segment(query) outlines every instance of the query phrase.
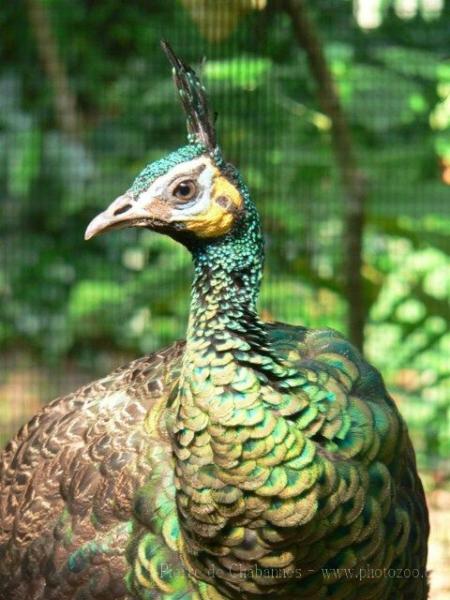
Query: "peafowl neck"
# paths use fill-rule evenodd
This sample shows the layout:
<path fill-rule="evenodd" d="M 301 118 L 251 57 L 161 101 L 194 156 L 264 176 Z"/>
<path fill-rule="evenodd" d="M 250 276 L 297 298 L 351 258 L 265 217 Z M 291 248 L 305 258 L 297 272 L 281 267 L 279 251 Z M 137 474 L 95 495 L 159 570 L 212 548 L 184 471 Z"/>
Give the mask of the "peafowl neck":
<path fill-rule="evenodd" d="M 209 476 L 216 481 L 220 471 L 223 480 L 234 476 L 233 471 L 239 468 L 239 461 L 232 458 L 236 428 L 242 436 L 245 428 L 258 429 L 258 437 L 266 435 L 275 424 L 273 417 L 265 412 L 262 397 L 271 390 L 266 383 L 275 377 L 278 381 L 293 374 L 292 370 L 281 363 L 270 344 L 265 326 L 257 315 L 256 306 L 263 265 L 263 247 L 259 221 L 256 210 L 247 196 L 245 216 L 232 233 L 221 240 L 194 250 L 195 272 L 187 337 L 177 396 L 174 400 L 168 426 L 177 460 L 176 475 L 183 493 L 179 495 L 180 509 L 189 522 L 193 496 L 185 491 L 196 488 L 207 493 Z M 216 530 L 214 526 L 204 534 L 214 536 Z M 220 517 L 220 528 L 224 526 L 224 519 Z M 195 529 L 199 521 L 194 516 Z"/>
<path fill-rule="evenodd" d="M 197 351 L 197 343 L 199 338 L 213 341 L 227 335 L 233 336 L 237 331 L 241 336 L 245 335 L 247 329 L 258 327 L 259 323 L 256 306 L 259 293 L 264 258 L 263 241 L 259 218 L 255 207 L 244 184 L 239 179 L 239 187 L 244 200 L 245 211 L 240 221 L 231 233 L 219 240 L 196 247 L 192 252 L 195 265 L 190 314 L 187 336 L 187 351 Z"/>

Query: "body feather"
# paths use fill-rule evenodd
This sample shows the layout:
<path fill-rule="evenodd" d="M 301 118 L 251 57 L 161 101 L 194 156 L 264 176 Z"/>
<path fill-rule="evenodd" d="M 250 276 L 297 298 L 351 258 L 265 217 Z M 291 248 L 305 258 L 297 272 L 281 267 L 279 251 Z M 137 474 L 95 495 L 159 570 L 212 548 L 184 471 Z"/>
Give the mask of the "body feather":
<path fill-rule="evenodd" d="M 152 469 L 148 456 L 152 445 L 157 444 L 161 450 L 159 459 L 166 470 L 171 467 L 171 453 L 164 421 L 161 417 L 161 404 L 166 402 L 168 391 L 174 383 L 183 344 L 175 344 L 164 351 L 135 361 L 128 365 L 66 397 L 55 400 L 29 422 L 7 446 L 1 457 L 0 470 L 0 600 L 59 600 L 75 598 L 94 598 L 122 599 L 128 597 L 124 580 L 127 570 L 125 551 L 132 528 L 134 495 L 150 476 Z"/>
<path fill-rule="evenodd" d="M 161 352 L 136 361 L 62 399 L 55 400 L 21 430 L 2 455 L 0 483 L 3 492 L 0 507 L 0 600 L 130 599 L 144 597 L 137 573 L 154 560 L 153 574 L 141 577 L 151 591 L 149 598 L 201 597 L 256 598 L 269 593 L 281 597 L 309 597 L 296 594 L 297 578 L 279 592 L 279 578 L 268 588 L 263 573 L 295 571 L 320 580 L 311 585 L 311 598 L 332 598 L 328 589 L 349 588 L 344 598 L 426 598 L 427 581 L 423 566 L 428 529 L 421 484 L 416 475 L 414 455 L 406 429 L 377 372 L 365 362 L 351 346 L 332 330 L 311 330 L 279 324 L 266 324 L 268 339 L 279 357 L 297 372 L 305 372 L 325 390 L 342 389 L 341 406 L 332 411 L 317 410 L 303 428 L 318 452 L 342 461 L 361 461 L 365 465 L 364 476 L 371 486 L 371 511 L 363 517 L 357 486 L 352 487 L 351 470 L 344 476 L 348 488 L 329 485 L 319 502 L 325 507 L 327 502 L 336 506 L 313 527 L 305 523 L 302 528 L 303 545 L 296 529 L 283 528 L 283 519 L 292 519 L 294 528 L 301 518 L 299 504 L 293 512 L 283 511 L 270 521 L 261 519 L 262 527 L 248 528 L 246 550 L 233 543 L 234 531 L 222 539 L 224 551 L 215 569 L 209 564 L 209 573 L 232 573 L 237 564 L 240 588 L 212 592 L 209 583 L 197 590 L 186 573 L 202 573 L 204 568 L 183 563 L 173 478 L 174 463 L 165 420 L 173 421 L 175 410 L 167 406 L 178 385 L 184 344 L 178 343 Z M 350 423 L 346 436 L 340 436 L 350 397 L 366 404 L 368 421 Z M 377 579 L 375 569 L 391 569 L 391 575 L 380 578 L 389 588 L 389 595 L 369 595 Z M 370 566 L 370 545 L 384 547 L 385 566 Z M 253 455 L 264 459 L 270 449 L 264 436 L 259 438 L 262 452 L 254 444 Z M 270 497 L 259 485 L 254 494 L 266 508 Z M 393 438 L 383 437 L 388 419 L 396 423 Z M 139 555 L 139 547 L 150 546 L 154 552 L 146 562 Z M 274 538 L 276 551 L 264 559 L 264 547 Z M 244 580 L 244 565 L 251 564 L 255 578 Z M 174 543 L 163 526 L 175 522 Z M 349 448 L 344 440 L 359 437 L 360 443 Z M 292 546 L 297 547 L 297 563 L 292 565 Z M 226 491 L 222 495 L 229 507 L 233 505 Z M 341 448 L 328 449 L 336 438 Z M 260 509 L 253 502 L 254 522 Z M 388 560 L 394 550 L 400 557 Z M 414 592 L 419 582 L 423 592 Z"/>

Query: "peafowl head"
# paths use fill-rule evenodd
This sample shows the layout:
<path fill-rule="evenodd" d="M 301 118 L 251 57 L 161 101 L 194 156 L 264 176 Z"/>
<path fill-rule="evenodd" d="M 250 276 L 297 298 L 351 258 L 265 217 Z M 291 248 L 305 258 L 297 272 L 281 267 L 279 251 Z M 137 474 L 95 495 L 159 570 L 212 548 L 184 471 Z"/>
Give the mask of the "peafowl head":
<path fill-rule="evenodd" d="M 164 233 L 182 243 L 196 256 L 215 255 L 216 259 L 222 256 L 228 259 L 239 250 L 241 262 L 245 255 L 257 255 L 262 262 L 262 242 L 256 210 L 237 170 L 224 161 L 216 140 L 214 117 L 203 86 L 192 68 L 188 66 L 177 56 L 166 42 L 162 42 L 163 49 L 172 65 L 174 82 L 187 118 L 188 144 L 156 162 L 149 164 L 138 176 L 128 191 L 112 202 L 110 206 L 90 223 L 85 234 L 86 239 L 116 228 L 131 227 L 143 227 Z"/>

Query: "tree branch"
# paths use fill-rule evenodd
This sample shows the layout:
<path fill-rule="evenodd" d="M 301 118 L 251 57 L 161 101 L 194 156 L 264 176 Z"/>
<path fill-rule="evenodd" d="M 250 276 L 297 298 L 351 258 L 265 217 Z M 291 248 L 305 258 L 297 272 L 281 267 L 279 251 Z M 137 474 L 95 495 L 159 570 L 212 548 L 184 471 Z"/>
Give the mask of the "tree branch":
<path fill-rule="evenodd" d="M 28 13 L 32 31 L 35 37 L 39 58 L 45 73 L 53 89 L 54 104 L 56 120 L 61 131 L 74 138 L 79 137 L 81 120 L 77 114 L 76 99 L 70 88 L 65 66 L 60 57 L 58 45 L 53 32 L 49 15 L 46 8 L 40 0 L 27 0 Z"/>
<path fill-rule="evenodd" d="M 328 67 L 321 42 L 313 23 L 309 17 L 303 0 L 281 0 L 283 8 L 290 17 L 296 41 L 306 53 L 310 71 L 316 83 L 318 99 L 323 110 L 330 118 L 332 126 L 331 131 L 334 154 L 340 172 L 342 184 L 346 197 L 344 212 L 345 225 L 344 230 L 345 263 L 344 268 L 346 297 L 348 302 L 348 333 L 351 340 L 358 348 L 362 349 L 364 338 L 364 327 L 366 316 L 361 270 L 364 221 L 364 208 L 367 191 L 365 178 L 357 166 L 352 144 L 350 131 L 342 109 L 332 76 Z"/>

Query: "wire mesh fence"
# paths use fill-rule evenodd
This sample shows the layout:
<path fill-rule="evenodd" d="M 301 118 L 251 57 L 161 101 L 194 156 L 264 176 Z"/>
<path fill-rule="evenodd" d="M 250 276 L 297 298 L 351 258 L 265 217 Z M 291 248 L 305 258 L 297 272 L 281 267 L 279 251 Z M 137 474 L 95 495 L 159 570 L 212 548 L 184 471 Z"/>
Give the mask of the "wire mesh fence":
<path fill-rule="evenodd" d="M 83 232 L 91 217 L 126 190 L 143 166 L 185 143 L 185 124 L 172 87 L 169 67 L 158 46 L 161 38 L 169 39 L 179 54 L 201 71 L 217 115 L 219 141 L 226 159 L 239 167 L 262 216 L 266 242 L 266 269 L 259 307 L 265 319 L 343 330 L 357 343 L 363 339 L 365 355 L 381 370 L 410 427 L 429 490 L 448 480 L 449 400 L 450 184 L 450 66 L 448 62 L 450 6 L 442 1 L 317 2 L 249 0 L 162 0 L 124 4 L 116 0 L 63 2 L 32 0 L 4 4 L 0 9 L 2 32 L 0 43 L 0 189 L 2 213 L 0 224 L 0 436 L 3 443 L 47 401 L 141 354 L 152 352 L 185 334 L 192 269 L 189 255 L 172 241 L 148 232 L 125 231 L 84 243 Z M 445 564 L 448 539 L 433 545 L 435 566 Z"/>
<path fill-rule="evenodd" d="M 166 37 L 186 60 L 200 67 L 218 116 L 219 140 L 227 159 L 238 166 L 251 189 L 264 221 L 267 261 L 260 307 L 266 318 L 348 331 L 348 317 L 359 311 L 364 318 L 364 349 L 382 371 L 412 426 L 422 464 L 443 465 L 449 448 L 448 389 L 449 195 L 449 64 L 445 62 L 449 9 L 442 4 L 423 3 L 408 12 L 404 3 L 355 3 L 237 2 L 156 2 L 125 7 L 117 1 L 60 3 L 33 1 L 1 8 L 4 26 L 0 83 L 2 230 L 0 246 L 1 338 L 1 435 L 6 439 L 40 404 L 138 354 L 150 352 L 184 335 L 189 299 L 190 259 L 180 247 L 151 233 L 122 232 L 86 244 L 81 237 L 90 217 L 127 188 L 142 166 L 184 143 L 185 127 L 170 81 L 169 68 L 157 44 Z M 353 273 L 363 295 L 348 286 L 346 265 L 354 259 L 348 239 L 356 232 L 347 226 L 349 198 L 345 185 L 345 157 L 334 135 L 335 117 L 320 100 L 323 73 L 315 72 L 314 53 L 322 53 L 351 137 L 351 149 L 364 193 L 364 227 L 360 269 Z M 306 30 L 317 42 L 296 36 L 294 19 L 299 10 L 308 19 Z"/>

